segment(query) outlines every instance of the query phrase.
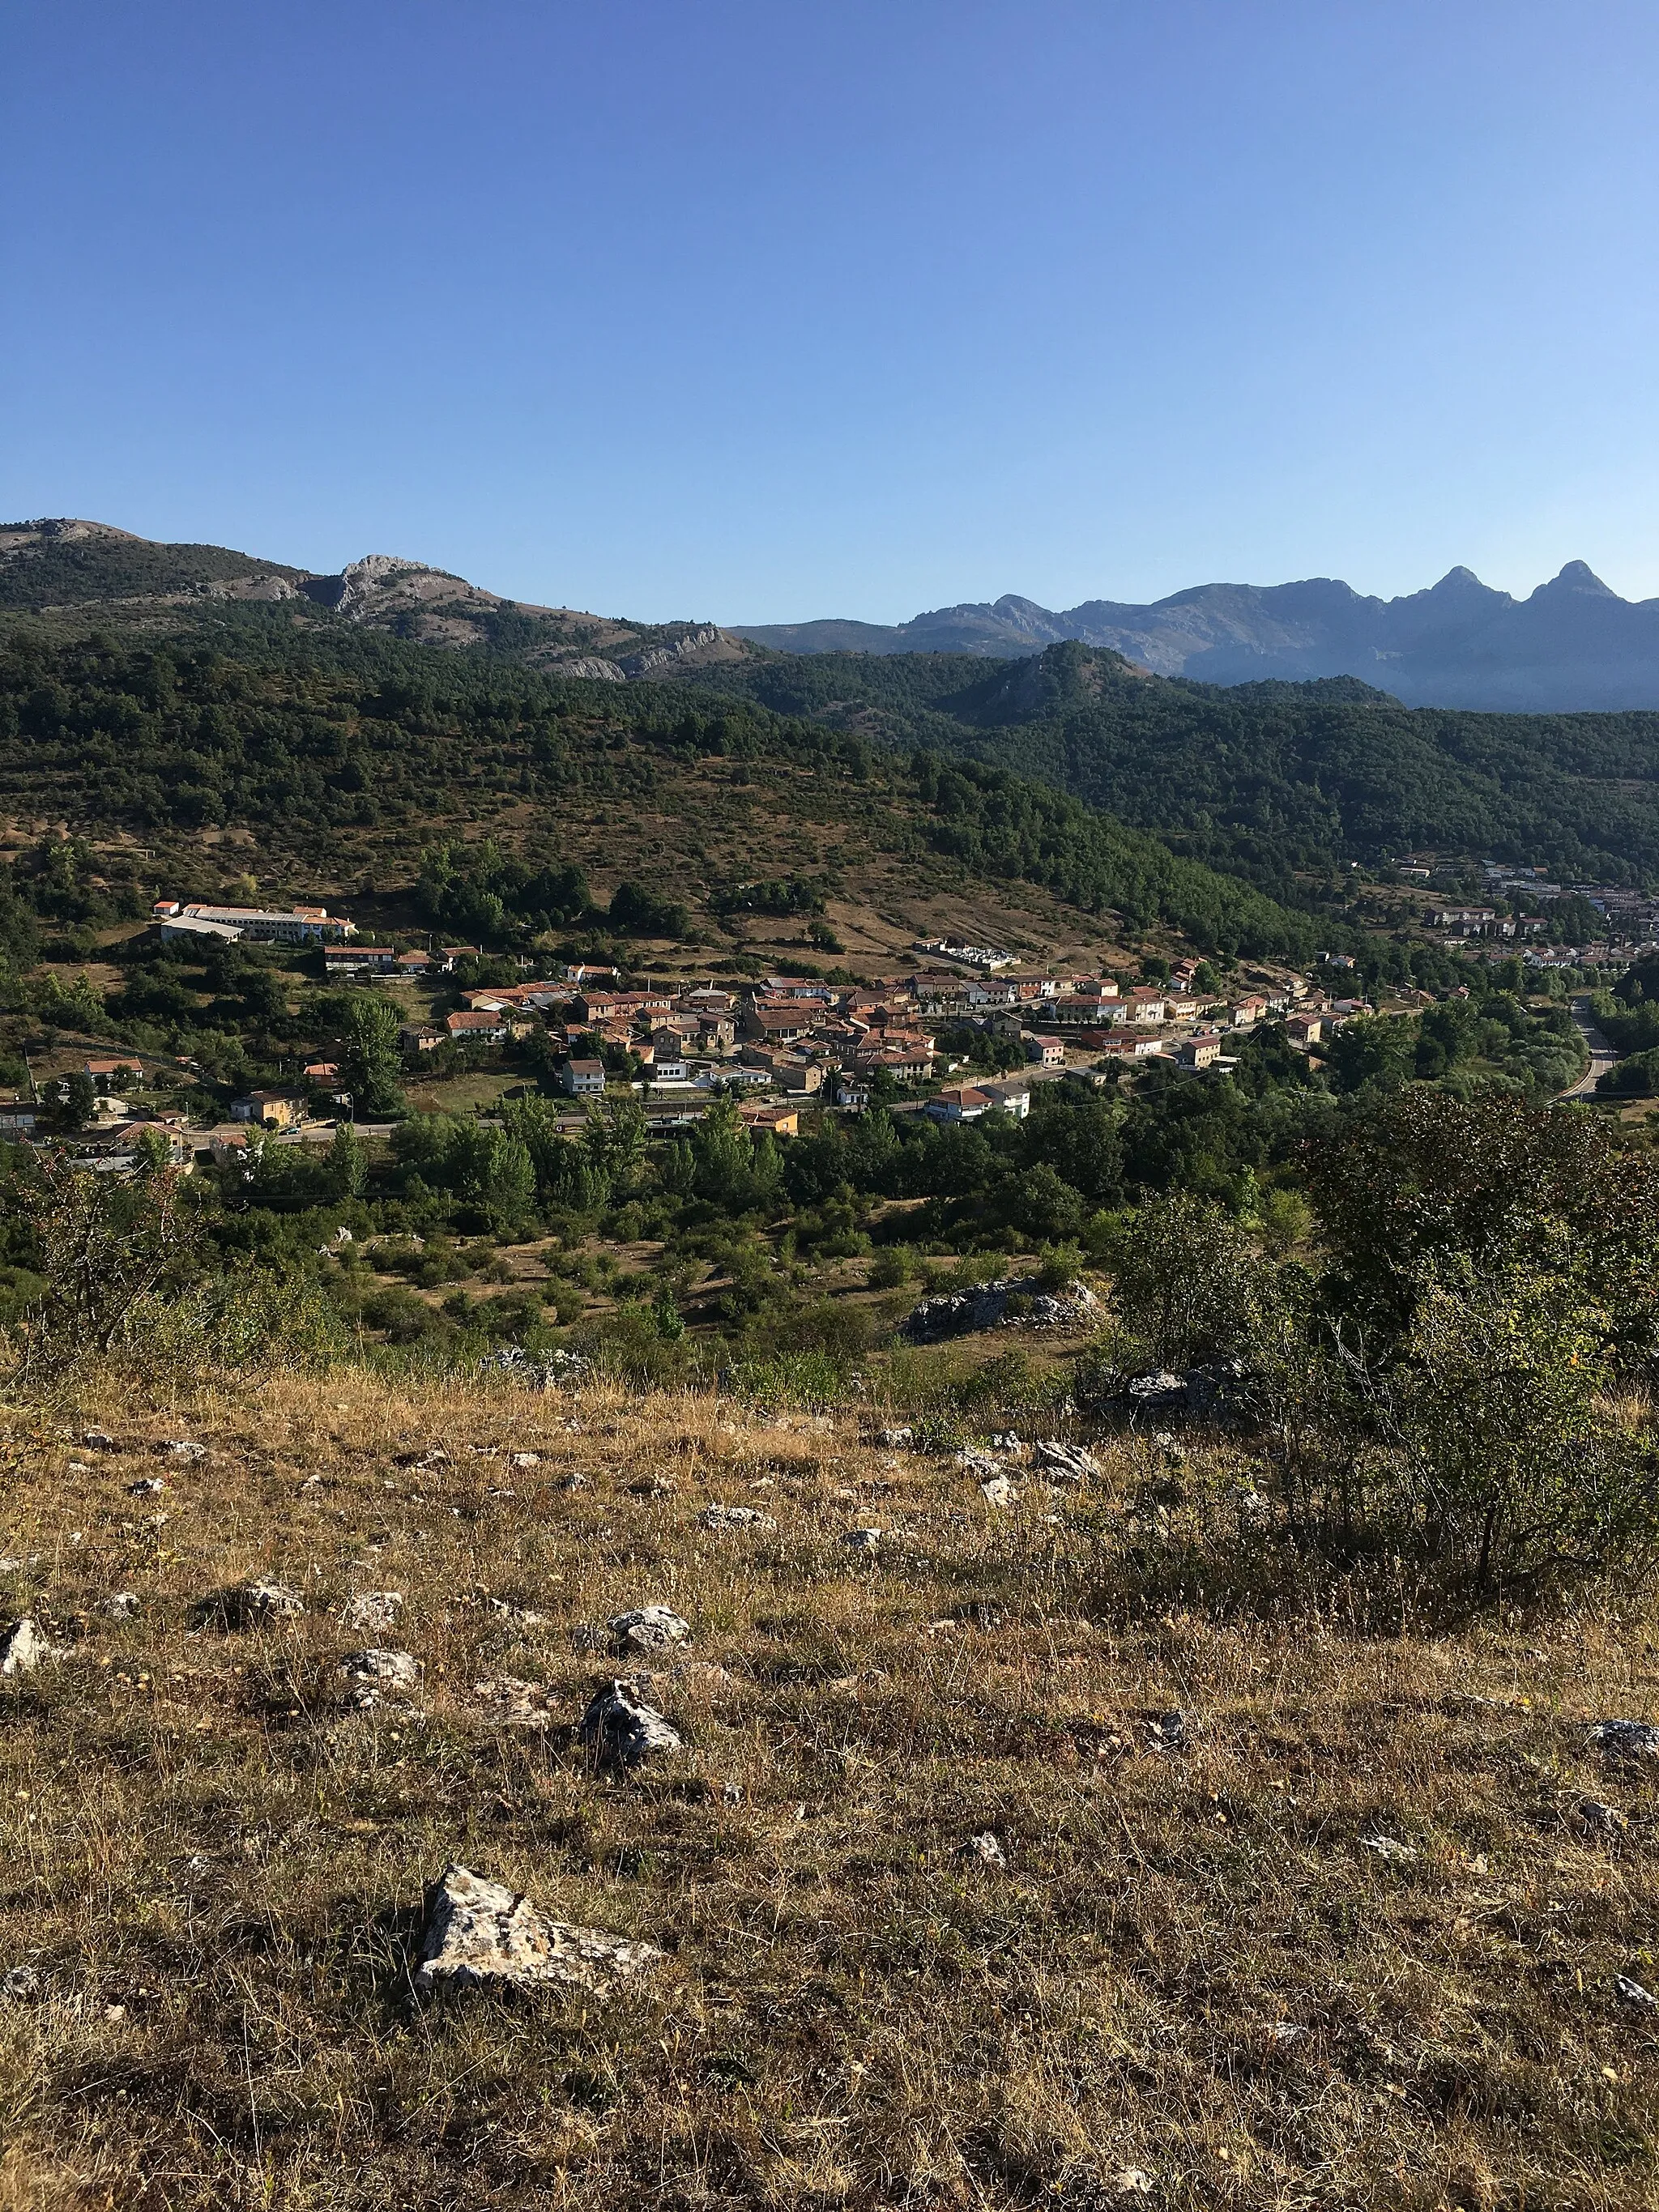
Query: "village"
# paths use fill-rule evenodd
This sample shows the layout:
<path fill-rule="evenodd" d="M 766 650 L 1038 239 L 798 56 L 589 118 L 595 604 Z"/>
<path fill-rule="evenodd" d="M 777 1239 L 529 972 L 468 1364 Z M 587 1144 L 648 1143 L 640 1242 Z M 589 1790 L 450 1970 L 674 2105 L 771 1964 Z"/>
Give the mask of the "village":
<path fill-rule="evenodd" d="M 1262 1023 L 1281 1023 L 1291 1045 L 1310 1048 L 1373 1006 L 1342 989 L 1347 956 L 1329 955 L 1314 976 L 1262 967 L 1225 977 L 1199 957 L 1147 963 L 1163 979 L 1135 983 L 1120 973 L 1044 971 L 995 948 L 941 939 L 916 940 L 907 971 L 851 983 L 800 975 L 653 981 L 610 964 L 520 961 L 516 981 L 469 981 L 480 970 L 511 970 L 477 946 L 365 943 L 352 922 L 318 905 L 267 908 L 166 900 L 155 902 L 152 925 L 165 946 L 238 943 L 305 955 L 327 984 L 374 990 L 398 1009 L 398 1048 L 415 1103 L 444 1104 L 443 1092 L 471 1076 L 476 1112 L 526 1082 L 567 1102 L 571 1129 L 609 1092 L 637 1098 L 652 1133 L 665 1134 L 698 1121 L 716 1097 L 735 1097 L 744 1124 L 785 1139 L 799 1135 L 804 1112 L 858 1115 L 876 1103 L 947 1124 L 1029 1112 L 1033 1084 L 1062 1079 L 1098 1088 L 1149 1062 L 1224 1077 L 1239 1042 Z M 125 1174 L 144 1158 L 182 1166 L 230 1160 L 260 1132 L 281 1145 L 325 1140 L 343 1121 L 374 1130 L 334 1060 L 306 1060 L 286 1079 L 208 1105 L 194 1064 L 109 1044 L 100 1050 L 59 1049 L 31 1079 L 30 1095 L 0 1100 L 0 1136 L 52 1140 L 96 1172 Z"/>

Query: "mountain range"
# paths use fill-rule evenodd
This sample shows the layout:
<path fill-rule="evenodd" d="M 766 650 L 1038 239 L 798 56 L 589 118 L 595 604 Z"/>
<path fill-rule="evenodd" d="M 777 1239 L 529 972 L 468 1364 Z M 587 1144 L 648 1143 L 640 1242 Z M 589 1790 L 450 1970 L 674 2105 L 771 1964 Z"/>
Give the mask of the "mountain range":
<path fill-rule="evenodd" d="M 1354 676 L 1409 704 L 1536 713 L 1659 707 L 1659 599 L 1628 602 L 1576 560 L 1522 600 L 1483 584 L 1468 568 L 1455 568 L 1431 588 L 1388 600 L 1358 593 L 1340 580 L 1315 579 L 1270 586 L 1205 584 L 1146 605 L 1094 599 L 1057 612 L 1017 596 L 939 609 L 891 627 L 830 619 L 785 625 L 727 625 L 735 635 L 790 653 L 966 653 L 987 658 L 1023 658 L 1067 640 L 1112 649 L 1155 673 L 1218 684 Z"/>

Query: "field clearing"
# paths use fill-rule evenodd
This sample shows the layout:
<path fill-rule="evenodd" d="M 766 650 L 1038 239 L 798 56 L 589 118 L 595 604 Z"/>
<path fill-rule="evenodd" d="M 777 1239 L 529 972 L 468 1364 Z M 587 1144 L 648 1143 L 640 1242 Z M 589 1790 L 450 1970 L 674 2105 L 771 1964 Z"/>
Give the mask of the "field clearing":
<path fill-rule="evenodd" d="M 1659 1658 L 1648 1618 L 1589 1615 L 1378 1638 L 1314 1618 L 1224 1621 L 1197 1605 L 1158 1616 L 1112 1598 L 1129 1498 L 1191 1481 L 1226 1455 L 1119 1441 L 1081 1489 L 1014 1469 L 1018 1501 L 994 1509 L 954 1458 L 880 1449 L 853 1415 L 766 1418 L 725 1399 L 396 1383 L 354 1370 L 6 1419 L 3 1590 L 73 1655 L 0 1682 L 0 2072 L 6 2206 L 1163 2206 L 1607 2211 L 1653 2205 L 1659 2014 L 1619 1997 L 1615 1975 L 1656 1987 L 1656 1766 L 1612 1765 L 1586 1735 L 1597 1718 L 1659 1717 Z M 611 1996 L 413 1995 L 423 1885 L 456 1860 L 569 1920 L 649 1942 L 666 1957 Z M 622 1778 L 597 1769 L 569 1731 L 598 1686 L 640 1668 L 689 1748 Z M 407 1650 L 424 1669 L 415 1697 L 353 1711 L 339 1662 L 369 1642 Z M 604 1623 L 654 1601 L 691 1624 L 690 1650 L 641 1661 L 606 1657 Z M 292 1586 L 303 1614 L 241 1628 L 218 1599 L 257 1577 Z M 396 1629 L 367 1637 L 342 1619 L 354 1595 L 400 1593 Z M 708 1529 L 708 1504 L 756 1508 L 776 1525 Z M 509 1680 L 549 1725 L 503 1724 Z M 164 1459 L 166 1439 L 200 1442 L 201 1462 Z M 963 1854 L 988 1833 L 1006 1865 Z"/>

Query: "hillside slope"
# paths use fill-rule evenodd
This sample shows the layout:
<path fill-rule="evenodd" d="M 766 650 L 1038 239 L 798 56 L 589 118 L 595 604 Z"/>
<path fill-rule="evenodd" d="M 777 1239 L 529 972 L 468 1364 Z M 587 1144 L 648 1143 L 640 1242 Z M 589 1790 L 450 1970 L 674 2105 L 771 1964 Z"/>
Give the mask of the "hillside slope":
<path fill-rule="evenodd" d="M 1098 1447 L 1103 1472 L 1078 1489 L 1030 1480 L 1001 1508 L 949 1456 L 884 1451 L 851 1415 L 769 1419 L 732 1400 L 394 1383 L 350 1370 L 164 1395 L 90 1394 L 74 1416 L 8 1416 L 8 1602 L 70 1654 L 0 1683 L 0 1819 L 14 1875 L 1 1908 L 9 2187 L 17 2204 L 329 2205 L 337 2212 L 883 2204 L 1267 2212 L 1289 2204 L 1647 2208 L 1652 2201 L 1655 2038 L 1614 1978 L 1644 1978 L 1656 1897 L 1650 1788 L 1590 1745 L 1596 1719 L 1652 1705 L 1652 1666 L 1596 1619 L 1371 1639 L 1320 1617 L 1248 1629 L 1194 1599 L 1125 1598 L 1152 1498 L 1227 1486 L 1227 1450 L 1200 1446 L 1176 1476 L 1137 1440 Z M 655 1965 L 611 1992 L 416 1994 L 425 1886 L 456 1861 L 564 1919 L 653 1947 Z M 587 1702 L 618 1675 L 644 1685 L 686 1747 L 607 1773 L 574 1737 Z M 684 1619 L 689 1649 L 619 1656 L 605 1623 L 653 1602 Z M 416 1684 L 362 1699 L 364 1645 L 406 1652 Z M 711 1533 L 698 1516 L 712 1503 L 764 1512 L 756 1526 Z M 253 1580 L 292 1590 L 292 1616 L 236 1603 Z M 129 1495 L 165 1468 L 163 1515 Z M 182 1467 L 161 1455 L 180 1437 L 206 1455 Z"/>
<path fill-rule="evenodd" d="M 1580 876 L 1633 881 L 1659 874 L 1659 714 L 1501 715 L 1410 707 L 1351 678 L 1222 687 L 1150 677 L 1113 653 L 1066 642 L 1010 666 L 965 654 L 770 656 L 692 679 L 892 744 L 925 744 L 1009 766 L 1178 839 L 1184 848 L 1224 866 L 1321 867 L 1425 847 L 1492 851 Z"/>
<path fill-rule="evenodd" d="M 1069 797 L 991 768 L 940 768 L 872 748 L 858 736 L 671 685 L 635 687 L 558 678 L 488 657 L 436 650 L 344 629 L 292 632 L 279 609 L 226 612 L 216 638 L 135 646 L 95 638 L 64 644 L 20 635 L 0 656 L 0 803 L 21 837 L 55 825 L 141 837 L 173 870 L 209 853 L 319 886 L 413 882 L 424 848 L 439 840 L 496 841 L 548 867 L 577 864 L 606 884 L 640 879 L 715 923 L 730 892 L 754 879 L 822 871 L 854 906 L 907 916 L 923 896 L 1000 887 L 1032 884 L 1077 910 L 1136 930 L 1163 924 L 1209 949 L 1307 951 L 1315 925 Z"/>

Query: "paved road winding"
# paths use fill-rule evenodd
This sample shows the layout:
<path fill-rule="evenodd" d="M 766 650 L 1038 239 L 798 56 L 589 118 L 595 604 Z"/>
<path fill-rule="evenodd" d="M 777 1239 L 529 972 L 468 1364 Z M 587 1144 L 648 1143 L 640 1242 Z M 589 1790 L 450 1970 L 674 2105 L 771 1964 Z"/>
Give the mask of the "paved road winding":
<path fill-rule="evenodd" d="M 1575 997 L 1571 1003 L 1571 1015 L 1590 1054 L 1589 1064 L 1583 1076 L 1558 1096 L 1562 1100 L 1593 1095 L 1601 1075 L 1617 1064 L 1620 1057 L 1591 1017 L 1589 996 Z"/>

